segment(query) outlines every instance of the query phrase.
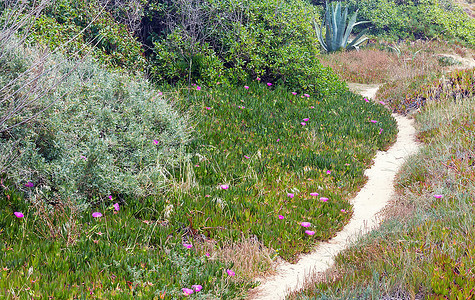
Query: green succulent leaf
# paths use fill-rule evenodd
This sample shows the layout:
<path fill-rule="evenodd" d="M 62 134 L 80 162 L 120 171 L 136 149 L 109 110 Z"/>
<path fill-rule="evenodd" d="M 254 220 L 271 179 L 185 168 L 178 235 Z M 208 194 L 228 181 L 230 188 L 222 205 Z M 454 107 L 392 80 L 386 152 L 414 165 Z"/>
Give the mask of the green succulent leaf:
<path fill-rule="evenodd" d="M 368 23 L 369 21 L 356 22 L 357 16 L 357 11 L 351 16 L 347 24 L 348 14 L 348 7 L 342 8 L 341 2 L 334 2 L 329 5 L 326 2 L 326 8 L 324 21 L 321 26 L 318 26 L 314 19 L 315 28 L 318 39 L 322 47 L 327 52 L 333 52 L 345 49 L 355 48 L 363 42 L 367 40 L 367 38 L 363 38 L 364 33 L 368 31 L 367 29 L 363 30 L 358 36 L 349 43 L 348 39 L 354 27 L 361 24 Z M 325 28 L 325 32 L 323 32 L 323 28 Z"/>

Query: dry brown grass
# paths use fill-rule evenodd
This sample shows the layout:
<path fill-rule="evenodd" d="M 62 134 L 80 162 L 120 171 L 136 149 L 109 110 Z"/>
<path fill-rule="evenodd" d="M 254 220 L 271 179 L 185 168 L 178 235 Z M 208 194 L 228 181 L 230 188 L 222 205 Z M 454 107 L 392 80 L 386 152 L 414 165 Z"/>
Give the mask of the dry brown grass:
<path fill-rule="evenodd" d="M 471 59 L 474 55 L 474 51 L 459 45 L 452 45 L 445 42 L 435 41 L 417 41 L 396 44 L 383 42 L 371 44 L 365 49 L 358 51 L 341 52 L 321 56 L 321 63 L 332 68 L 344 81 L 367 84 L 372 83 L 384 83 L 377 93 L 375 98 L 383 100 L 396 112 L 405 113 L 410 110 L 420 107 L 424 103 L 412 103 L 412 96 L 423 87 L 429 85 L 444 73 L 454 69 L 454 67 L 465 67 L 461 65 L 450 65 L 458 62 L 450 57 L 458 57 L 460 61 L 465 62 Z"/>
<path fill-rule="evenodd" d="M 321 56 L 321 63 L 325 66 L 330 67 L 345 81 L 361 83 L 380 83 L 387 80 L 388 72 L 387 66 L 393 64 L 397 60 L 397 56 L 385 51 L 377 49 L 362 49 L 358 51 L 339 52 Z"/>
<path fill-rule="evenodd" d="M 271 250 L 265 247 L 261 242 L 256 239 L 250 238 L 242 238 L 239 242 L 229 243 L 220 247 L 212 240 L 208 240 L 203 243 L 197 244 L 196 248 L 198 252 L 204 255 L 208 253 L 211 259 L 214 259 L 233 264 L 233 268 L 239 271 L 238 277 L 248 280 L 252 280 L 258 277 L 264 277 L 275 273 L 275 264 L 273 258 L 276 257 L 275 253 Z"/>
<path fill-rule="evenodd" d="M 46 239 L 56 240 L 60 239 L 64 240 L 67 246 L 74 245 L 79 237 L 81 230 L 81 226 L 78 221 L 79 209 L 70 201 L 59 201 L 54 205 L 50 205 L 39 199 L 37 199 L 32 206 L 35 211 L 34 215 L 37 220 L 39 225 L 34 228 L 36 228 L 35 233 Z"/>

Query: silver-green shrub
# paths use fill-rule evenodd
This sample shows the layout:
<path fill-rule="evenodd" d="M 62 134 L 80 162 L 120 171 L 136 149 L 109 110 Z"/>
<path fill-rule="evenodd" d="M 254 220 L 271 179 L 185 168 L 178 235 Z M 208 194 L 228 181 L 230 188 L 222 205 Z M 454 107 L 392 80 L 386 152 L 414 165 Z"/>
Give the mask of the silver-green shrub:
<path fill-rule="evenodd" d="M 41 67 L 46 76 L 37 84 L 50 85 L 63 77 L 63 81 L 36 102 L 34 110 L 48 109 L 27 124 L 15 127 L 3 133 L 0 137 L 0 149 L 5 150 L 12 149 L 11 144 L 18 142 L 14 155 L 16 158 L 6 171 L 6 176 L 18 186 L 33 195 L 53 200 L 60 197 L 66 197 L 81 203 L 97 202 L 104 199 L 109 195 L 120 197 L 138 197 L 158 193 L 166 184 L 170 169 L 174 168 L 185 159 L 184 147 L 189 137 L 188 125 L 184 116 L 179 113 L 142 78 L 132 78 L 117 71 L 106 70 L 90 59 L 78 64 L 57 55 L 49 58 Z M 34 51 L 18 47 L 11 55 L 15 59 L 1 59 L 0 64 L 0 83 L 14 69 L 24 69 L 34 62 Z M 27 85 L 29 78 L 24 78 L 17 86 Z M 11 123 L 28 116 L 18 115 Z M 35 187 L 26 187 L 27 182 L 32 182 Z M 2 157 L 6 157 L 7 152 L 1 152 Z"/>

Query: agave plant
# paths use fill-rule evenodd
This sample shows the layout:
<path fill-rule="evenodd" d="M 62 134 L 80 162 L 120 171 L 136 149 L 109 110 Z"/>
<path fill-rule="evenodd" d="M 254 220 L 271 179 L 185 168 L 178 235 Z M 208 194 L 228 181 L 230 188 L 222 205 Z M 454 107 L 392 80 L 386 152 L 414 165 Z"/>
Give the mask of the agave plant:
<path fill-rule="evenodd" d="M 352 29 L 359 24 L 368 23 L 369 21 L 356 22 L 357 15 L 357 11 L 352 15 L 347 25 L 348 9 L 346 6 L 343 12 L 341 2 L 333 2 L 330 7 L 326 2 L 326 8 L 325 17 L 321 27 L 318 26 L 314 19 L 314 22 L 318 39 L 325 51 L 330 52 L 355 48 L 369 38 L 363 36 L 367 31 L 369 29 L 365 29 L 358 34 L 350 43 L 348 40 Z M 323 29 L 323 28 L 325 28 L 325 33 Z M 323 37 L 324 33 L 326 37 Z"/>

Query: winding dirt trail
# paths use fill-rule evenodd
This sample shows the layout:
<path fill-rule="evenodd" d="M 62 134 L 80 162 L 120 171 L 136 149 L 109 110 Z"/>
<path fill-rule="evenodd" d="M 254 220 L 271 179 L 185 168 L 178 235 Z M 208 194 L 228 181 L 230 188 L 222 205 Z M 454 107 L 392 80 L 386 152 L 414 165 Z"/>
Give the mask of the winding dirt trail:
<path fill-rule="evenodd" d="M 261 285 L 250 291 L 248 299 L 267 299 L 271 300 L 284 299 L 287 293 L 301 288 L 305 279 L 312 274 L 323 272 L 329 268 L 334 262 L 334 257 L 358 237 L 368 232 L 373 228 L 379 225 L 377 214 L 389 201 L 392 197 L 394 192 L 394 180 L 396 175 L 406 158 L 417 151 L 419 145 L 416 141 L 413 121 L 405 117 L 393 114 L 397 122 L 399 130 L 396 143 L 387 151 L 378 151 L 372 167 L 364 172 L 368 179 L 366 184 L 351 202 L 354 208 L 354 214 L 349 223 L 333 238 L 326 242 L 319 244 L 313 252 L 301 256 L 297 264 L 291 264 L 287 262 L 280 263 L 276 269 L 276 275 L 262 280 Z M 349 84 L 350 89 L 368 98 L 373 98 L 378 88 L 376 85 Z"/>

